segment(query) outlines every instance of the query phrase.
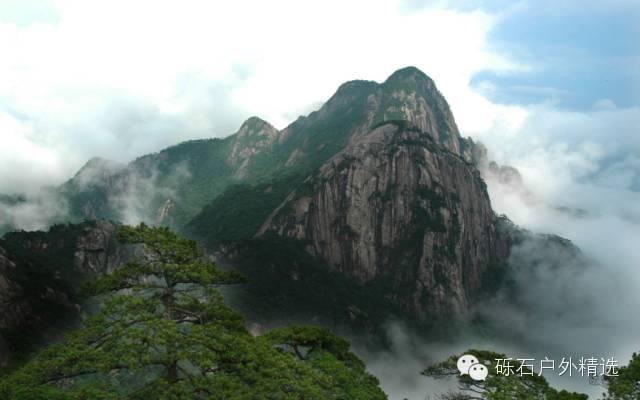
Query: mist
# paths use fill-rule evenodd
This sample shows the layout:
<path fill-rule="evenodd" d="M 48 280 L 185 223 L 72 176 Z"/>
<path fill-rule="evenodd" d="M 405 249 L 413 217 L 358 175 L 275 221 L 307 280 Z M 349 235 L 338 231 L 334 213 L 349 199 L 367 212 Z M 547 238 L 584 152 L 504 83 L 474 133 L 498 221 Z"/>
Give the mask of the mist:
<path fill-rule="evenodd" d="M 491 350 L 516 358 L 555 359 L 556 363 L 564 357 L 615 358 L 621 366 L 627 364 L 633 352 L 640 351 L 640 319 L 637 312 L 640 307 L 640 194 L 638 190 L 640 143 L 637 130 L 640 112 L 637 108 L 562 112 L 542 106 L 528 108 L 528 115 L 519 126 L 509 132 L 496 125 L 476 136 L 486 144 L 490 159 L 518 169 L 522 179 L 507 179 L 486 169 L 482 170 L 495 213 L 507 215 L 515 224 L 535 234 L 553 234 L 569 240 L 580 250 L 576 253 L 565 246 L 544 241 L 544 236 L 525 241 L 512 249 L 506 279 L 507 283 L 493 299 L 476 305 L 467 323 L 446 341 L 424 337 L 396 322 L 389 323 L 386 331 L 392 347 L 384 351 L 371 351 L 363 347 L 358 350 L 371 371 L 378 376 L 391 399 L 424 399 L 456 388 L 456 379 L 434 380 L 418 374 L 423 368 L 471 348 Z M 591 398 L 600 398 L 606 388 L 589 384 L 587 377 L 560 377 L 551 373 L 544 374 L 552 386 L 589 394 Z M 482 321 L 482 329 L 476 332 L 477 320 Z"/>
<path fill-rule="evenodd" d="M 46 229 L 55 222 L 63 220 L 68 216 L 68 207 L 65 201 L 52 190 L 44 188 L 27 196 L 22 195 L 0 196 L 0 237 L 6 231 L 17 229 L 21 229 L 29 231 Z"/>

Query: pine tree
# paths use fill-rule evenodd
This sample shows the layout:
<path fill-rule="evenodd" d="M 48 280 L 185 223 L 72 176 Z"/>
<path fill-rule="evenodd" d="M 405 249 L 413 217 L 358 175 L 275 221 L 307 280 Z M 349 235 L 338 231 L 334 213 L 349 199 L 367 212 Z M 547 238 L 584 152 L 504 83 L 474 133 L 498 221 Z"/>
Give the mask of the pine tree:
<path fill-rule="evenodd" d="M 99 312 L 85 321 L 82 328 L 70 334 L 62 341 L 47 348 L 17 371 L 0 381 L 0 399 L 317 399 L 346 398 L 361 399 L 386 399 L 376 379 L 365 372 L 363 364 L 348 351 L 348 343 L 325 329 L 309 327 L 280 329 L 257 339 L 249 334 L 241 317 L 225 304 L 217 286 L 243 282 L 245 278 L 236 272 L 225 271 L 203 258 L 195 242 L 180 238 L 167 228 L 142 226 L 121 227 L 117 238 L 122 242 L 141 246 L 140 256 L 117 270 L 86 285 L 84 291 L 103 300 Z M 303 360 L 282 349 L 283 345 L 305 346 L 311 349 Z"/>

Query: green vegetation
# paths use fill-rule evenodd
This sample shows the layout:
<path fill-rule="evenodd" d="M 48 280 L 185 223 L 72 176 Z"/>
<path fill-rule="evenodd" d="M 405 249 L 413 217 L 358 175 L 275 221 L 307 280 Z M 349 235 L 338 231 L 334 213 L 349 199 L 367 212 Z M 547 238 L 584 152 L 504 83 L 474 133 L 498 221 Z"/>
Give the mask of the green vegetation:
<path fill-rule="evenodd" d="M 181 226 L 197 213 L 204 205 L 224 190 L 230 184 L 233 171 L 227 163 L 226 159 L 234 136 L 223 139 L 216 139 L 188 141 L 153 154 L 140 157 L 124 168 L 117 170 L 104 169 L 94 163 L 89 163 L 85 174 L 94 178 L 90 180 L 81 179 L 77 176 L 64 184 L 58 190 L 68 204 L 71 221 L 80 221 L 88 217 L 118 220 L 122 220 L 123 205 L 137 206 L 140 213 L 148 213 L 147 217 L 154 220 L 156 212 L 168 198 L 175 202 L 175 207 L 172 211 L 172 220 L 165 223 L 174 226 Z"/>
<path fill-rule="evenodd" d="M 618 376 L 610 376 L 605 378 L 608 389 L 608 393 L 605 395 L 605 399 L 610 400 L 635 400 L 640 399 L 640 353 L 634 353 L 628 365 L 620 368 Z"/>
<path fill-rule="evenodd" d="M 74 254 L 78 239 L 88 226 L 95 224 L 95 222 L 86 222 L 79 224 L 56 224 L 50 227 L 48 232 L 40 231 L 25 232 L 25 231 L 7 233 L 0 241 L 0 245 L 17 258 L 21 265 L 32 266 L 33 271 L 28 267 L 23 271 L 15 271 L 19 274 L 25 274 L 24 279 L 37 280 L 32 276 L 25 276 L 32 272 L 40 274 L 49 274 L 58 276 L 56 280 L 72 286 L 77 287 L 82 281 L 76 270 L 74 270 Z"/>
<path fill-rule="evenodd" d="M 85 321 L 82 327 L 39 353 L 17 370 L 0 378 L 0 399 L 231 399 L 386 399 L 376 379 L 365 372 L 363 363 L 350 353 L 348 343 L 325 329 L 310 327 L 283 328 L 260 337 L 253 337 L 248 333 L 240 316 L 225 305 L 216 286 L 243 282 L 245 277 L 235 272 L 225 271 L 203 259 L 194 241 L 182 239 L 166 228 L 139 227 L 122 227 L 117 234 L 120 242 L 144 244 L 145 254 L 114 272 L 84 285 L 84 292 L 104 300 L 100 311 Z"/>
<path fill-rule="evenodd" d="M 4 294 L 16 312 L 34 316 L 25 320 L 25 325 L 19 328 L 10 326 L 0 326 L 0 335 L 5 338 L 16 358 L 32 350 L 42 342 L 41 326 L 48 326 L 50 335 L 57 331 L 66 329 L 73 324 L 77 313 L 73 305 L 77 301 L 76 290 L 86 276 L 74 269 L 74 256 L 77 240 L 89 223 L 74 225 L 61 224 L 52 226 L 48 232 L 8 232 L 0 241 L 0 247 L 10 255 L 10 259 L 20 267 L 3 270 L 6 279 L 20 289 L 16 292 L 6 290 Z"/>
<path fill-rule="evenodd" d="M 288 176 L 268 183 L 253 185 L 234 185 L 230 187 L 202 210 L 184 229 L 185 233 L 198 239 L 209 245 L 214 245 L 221 242 L 249 239 L 254 235 L 273 210 L 277 208 L 291 191 L 301 182 L 302 178 L 298 176 Z"/>
<path fill-rule="evenodd" d="M 417 279 L 415 251 L 392 254 L 392 262 L 399 267 L 388 271 L 382 271 L 378 277 L 362 285 L 348 275 L 348 271 L 340 271 L 306 251 L 307 242 L 279 237 L 271 234 L 262 237 L 234 244 L 232 252 L 240 256 L 234 259 L 234 267 L 251 278 L 243 288 L 244 293 L 241 302 L 246 309 L 264 319 L 275 319 L 293 316 L 316 316 L 320 322 L 332 325 L 347 324 L 356 331 L 369 333 L 373 339 L 385 344 L 385 323 L 391 318 L 402 318 L 408 325 L 421 331 L 436 334 L 443 326 L 434 318 L 426 322 L 415 323 L 405 318 L 410 305 L 398 300 L 401 294 L 414 289 Z"/>
<path fill-rule="evenodd" d="M 323 108 L 331 108 L 331 114 L 319 112 L 312 113 L 309 117 L 299 119 L 288 127 L 289 132 L 287 140 L 253 156 L 247 170 L 247 175 L 239 184 L 233 185 L 229 182 L 223 191 L 210 198 L 210 202 L 186 225 L 184 232 L 209 244 L 231 240 L 248 239 L 254 234 L 272 211 L 297 187 L 310 175 L 325 162 L 344 148 L 353 129 L 366 122 L 367 97 L 377 85 L 370 82 L 351 82 L 342 86 Z M 334 103 L 345 103 L 349 106 L 335 106 Z"/>
<path fill-rule="evenodd" d="M 519 373 L 506 375 L 497 373 L 496 364 L 496 359 L 506 359 L 506 355 L 493 352 L 472 349 L 462 353 L 475 356 L 481 364 L 488 366 L 488 376 L 485 381 L 475 381 L 467 375 L 460 375 L 457 366 L 457 360 L 462 354 L 454 355 L 442 362 L 425 369 L 422 374 L 429 377 L 436 378 L 455 376 L 459 383 L 459 392 L 452 392 L 443 396 L 443 399 L 457 400 L 483 399 L 492 400 L 533 400 L 537 399 L 556 400 L 587 400 L 588 395 L 563 390 L 559 391 L 551 387 L 545 378 L 535 373 L 531 375 L 525 374 L 521 377 Z M 525 372 L 531 369 L 524 367 Z"/>
<path fill-rule="evenodd" d="M 282 238 L 269 235 L 237 244 L 235 248 L 240 256 L 234 263 L 239 270 L 251 278 L 244 287 L 248 297 L 243 301 L 251 306 L 251 311 L 270 318 L 302 314 L 310 315 L 320 315 L 329 323 L 345 322 L 348 317 L 356 328 L 381 329 L 385 318 L 393 311 L 393 305 L 381 295 L 386 292 L 391 283 L 388 277 L 370 285 L 362 286 L 337 271 L 333 271 L 325 262 L 309 254 L 305 249 L 307 243 L 291 239 Z M 349 308 L 362 311 L 353 315 L 346 314 Z"/>

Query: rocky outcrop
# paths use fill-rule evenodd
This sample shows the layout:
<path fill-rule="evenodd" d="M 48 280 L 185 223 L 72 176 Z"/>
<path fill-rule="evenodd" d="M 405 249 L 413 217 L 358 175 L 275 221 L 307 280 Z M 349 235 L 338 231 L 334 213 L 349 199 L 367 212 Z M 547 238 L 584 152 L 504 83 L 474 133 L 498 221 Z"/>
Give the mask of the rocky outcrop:
<path fill-rule="evenodd" d="M 416 127 L 421 131 L 433 137 L 435 141 L 454 154 L 461 155 L 460 134 L 449 106 L 445 99 L 436 87 L 434 81 L 416 67 L 408 67 L 394 72 L 379 88 L 378 95 L 377 108 L 372 121 L 372 126 L 374 127 L 386 121 L 403 120 Z"/>
<path fill-rule="evenodd" d="M 308 163 L 308 159 L 318 159 L 319 154 L 327 155 L 316 168 L 340 151 L 348 144 L 356 142 L 374 128 L 389 121 L 404 121 L 433 137 L 436 142 L 454 154 L 462 155 L 462 145 L 460 135 L 452 113 L 444 97 L 439 91 L 432 79 L 415 67 L 406 67 L 395 72 L 383 83 L 361 80 L 350 81 L 341 85 L 336 92 L 319 110 L 297 120 L 280 132 L 278 142 L 286 150 L 286 167 L 295 168 Z"/>
<path fill-rule="evenodd" d="M 473 164 L 481 173 L 485 180 L 494 180 L 499 183 L 523 189 L 524 187 L 522 176 L 517 168 L 507 165 L 500 165 L 495 161 L 490 159 L 486 146 L 481 142 L 474 141 L 470 138 L 462 139 L 463 158 Z"/>
<path fill-rule="evenodd" d="M 248 173 L 248 168 L 253 156 L 254 156 L 262 151 L 271 147 L 278 137 L 278 131 L 271 125 L 265 121 L 257 117 L 251 117 L 243 123 L 240 129 L 234 136 L 233 144 L 227 160 L 235 170 L 233 177 L 236 179 L 242 179 L 246 177 Z"/>
<path fill-rule="evenodd" d="M 483 145 L 461 137 L 449 105 L 432 80 L 417 68 L 409 67 L 394 72 L 384 83 L 359 80 L 347 82 L 317 111 L 300 118 L 280 132 L 270 148 L 274 159 L 280 159 L 278 173 L 303 176 L 299 182 L 291 180 L 291 186 L 298 188 L 283 195 L 279 205 L 263 213 L 253 212 L 260 206 L 241 196 L 233 197 L 238 204 L 251 204 L 252 215 L 268 215 L 253 238 L 271 240 L 275 237 L 295 241 L 306 248 L 307 253 L 323 261 L 327 270 L 363 287 L 377 288 L 373 297 L 381 296 L 407 314 L 420 321 L 454 312 L 466 312 L 500 274 L 506 263 L 509 251 L 509 237 L 500 230 L 500 221 L 493 212 L 482 173 L 517 180 L 517 171 L 489 163 L 486 150 Z M 223 207 L 210 208 L 206 219 L 212 221 L 227 220 L 216 212 Z M 202 214 L 191 223 L 208 229 Z M 216 234 L 215 239 L 221 242 L 225 236 Z M 297 272 L 300 282 L 306 277 Z M 275 273 L 267 279 L 278 280 Z"/>
<path fill-rule="evenodd" d="M 236 133 L 224 139 L 195 140 L 182 143 L 153 154 L 143 156 L 124 166 L 99 158 L 92 159 L 70 180 L 57 189 L 68 206 L 70 220 L 109 219 L 131 223 L 142 221 L 167 225 L 179 229 L 197 219 L 200 211 L 233 185 L 265 183 L 283 175 L 305 175 L 314 171 L 336 154 L 378 125 L 391 121 L 406 121 L 432 136 L 436 142 L 455 154 L 463 154 L 461 139 L 449 106 L 431 78 L 416 68 L 408 67 L 396 71 L 383 83 L 359 80 L 344 83 L 320 109 L 298 119 L 282 130 L 278 130 L 258 117 L 248 118 Z"/>
<path fill-rule="evenodd" d="M 395 282 L 385 296 L 416 318 L 424 320 L 431 316 L 466 311 L 482 291 L 484 276 L 504 264 L 508 253 L 508 239 L 499 233 L 497 219 L 492 210 L 485 184 L 477 170 L 450 149 L 449 142 L 441 143 L 440 136 L 432 135 L 409 123 L 383 124 L 363 136 L 325 164 L 296 191 L 272 214 L 259 231 L 258 237 L 269 233 L 305 241 L 309 252 L 323 258 L 330 268 L 362 284 L 387 278 Z"/>
<path fill-rule="evenodd" d="M 40 342 L 56 335 L 55 330 L 79 317 L 83 312 L 76 293 L 80 284 L 87 279 L 96 275 L 110 272 L 134 255 L 135 247 L 119 245 L 115 237 L 117 226 L 111 222 L 97 221 L 74 225 L 61 225 L 52 227 L 48 232 L 16 232 L 7 234 L 0 242 L 0 350 L 3 346 L 8 349 L 0 359 L 0 363 L 7 363 L 9 358 L 8 352 L 23 351 Z"/>

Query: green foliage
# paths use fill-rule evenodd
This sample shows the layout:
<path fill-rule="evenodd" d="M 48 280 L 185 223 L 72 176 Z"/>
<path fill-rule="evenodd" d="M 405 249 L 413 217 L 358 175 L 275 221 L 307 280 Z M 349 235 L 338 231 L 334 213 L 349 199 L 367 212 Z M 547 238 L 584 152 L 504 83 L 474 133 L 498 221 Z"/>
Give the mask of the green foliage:
<path fill-rule="evenodd" d="M 633 400 L 640 399 L 640 353 L 634 353 L 628 365 L 619 369 L 618 376 L 611 376 L 605 377 L 608 389 L 605 399 L 616 400 Z"/>
<path fill-rule="evenodd" d="M 100 169 L 99 165 L 90 166 L 85 173 L 94 177 L 88 181 L 80 177 L 82 171 L 75 177 L 58 188 L 59 193 L 69 205 L 70 220 L 80 221 L 87 217 L 117 220 L 121 220 L 122 216 L 121 202 L 113 201 L 114 196 L 135 196 L 149 202 L 147 218 L 152 219 L 156 217 L 155 213 L 170 196 L 176 206 L 172 211 L 170 225 L 181 226 L 191 219 L 200 209 L 224 190 L 231 183 L 233 171 L 226 160 L 234 135 L 224 139 L 192 140 L 170 147 L 158 153 L 146 155 L 137 159 L 124 168 L 118 169 Z"/>
<path fill-rule="evenodd" d="M 65 285 L 68 291 L 69 286 L 75 287 L 82 283 L 82 279 L 73 267 L 77 240 L 85 231 L 87 227 L 96 223 L 92 222 L 85 222 L 80 224 L 56 224 L 50 227 L 48 232 L 36 231 L 27 232 L 23 231 L 7 233 L 0 241 L 0 246 L 9 251 L 19 264 L 25 266 L 23 271 L 18 271 L 19 279 L 25 278 L 20 282 L 29 285 L 39 282 L 48 285 L 54 284 Z M 58 277 L 50 280 L 43 279 L 46 274 Z M 30 273 L 40 274 L 41 278 L 36 280 Z"/>
<path fill-rule="evenodd" d="M 320 372 L 335 384 L 336 390 L 332 395 L 335 399 L 361 399 L 365 400 L 386 399 L 385 395 L 378 387 L 379 383 L 376 378 L 366 373 L 364 363 L 349 351 L 349 343 L 344 339 L 337 336 L 326 328 L 311 326 L 295 326 L 275 330 L 262 337 L 285 351 L 289 350 L 291 354 L 299 360 L 305 361 L 311 365 L 315 370 Z"/>
<path fill-rule="evenodd" d="M 251 305 L 251 311 L 274 318 L 284 315 L 309 314 L 318 315 L 329 323 L 348 322 L 355 328 L 382 333 L 384 322 L 389 316 L 399 315 L 400 311 L 384 294 L 392 292 L 397 274 L 386 274 L 365 285 L 361 285 L 338 271 L 334 271 L 322 260 L 309 254 L 305 249 L 305 242 L 269 235 L 237 245 L 237 252 L 242 256 L 234 261 L 237 268 L 251 278 L 244 288 L 247 293 L 244 302 Z"/>
<path fill-rule="evenodd" d="M 265 175 L 267 171 L 294 173 L 300 175 L 307 176 L 344 148 L 355 128 L 365 123 L 369 106 L 367 99 L 369 95 L 375 93 L 377 85 L 373 82 L 361 81 L 353 81 L 342 85 L 330 100 L 324 105 L 320 111 L 312 113 L 307 117 L 298 119 L 287 128 L 289 132 L 287 140 L 275 149 L 272 154 L 259 155 L 256 161 L 261 157 L 269 156 L 277 159 L 270 170 L 257 163 L 253 166 L 255 174 Z M 294 153 L 300 154 L 296 161 L 287 165 Z M 271 179 L 277 175 L 272 172 Z"/>
<path fill-rule="evenodd" d="M 295 175 L 283 177 L 267 183 L 252 185 L 233 185 L 208 205 L 184 228 L 184 232 L 201 240 L 208 245 L 212 245 L 222 242 L 250 239 L 257 231 L 270 214 L 302 180 L 302 176 Z"/>
<path fill-rule="evenodd" d="M 78 238 L 89 223 L 76 225 L 53 225 L 48 232 L 8 232 L 0 241 L 0 245 L 8 254 L 10 259 L 20 267 L 4 270 L 5 278 L 14 285 L 19 286 L 20 290 L 5 292 L 8 297 L 9 307 L 20 307 L 23 312 L 34 317 L 27 319 L 21 327 L 7 326 L 0 327 L 0 335 L 5 338 L 11 350 L 13 359 L 20 358 L 22 354 L 31 351 L 42 342 L 41 326 L 50 327 L 48 334 L 52 335 L 55 331 L 66 328 L 68 324 L 73 324 L 77 312 L 72 304 L 78 300 L 74 293 L 84 277 L 74 267 L 75 246 Z"/>
<path fill-rule="evenodd" d="M 85 285 L 85 293 L 100 296 L 104 301 L 100 311 L 85 321 L 82 328 L 66 336 L 64 340 L 45 349 L 16 371 L 0 379 L 0 399 L 313 399 L 386 399 L 375 379 L 366 373 L 361 362 L 348 351 L 348 343 L 327 331 L 310 328 L 292 328 L 288 331 L 277 331 L 263 337 L 255 338 L 248 333 L 240 316 L 226 306 L 216 286 L 245 281 L 240 274 L 223 270 L 204 260 L 194 241 L 182 239 L 167 228 L 152 228 L 143 224 L 136 227 L 121 227 L 118 233 L 119 240 L 125 243 L 138 243 L 144 246 L 143 256 L 110 274 Z M 311 359 L 300 359 L 277 349 L 286 344 L 315 345 L 319 350 Z"/>
<path fill-rule="evenodd" d="M 488 366 L 489 374 L 485 381 L 475 381 L 467 375 L 461 376 L 457 368 L 457 360 L 462 354 L 452 356 L 440 363 L 430 366 L 421 373 L 427 377 L 439 378 L 454 376 L 458 379 L 460 390 L 457 398 L 465 399 L 478 398 L 490 400 L 510 400 L 514 399 L 529 400 L 539 399 L 554 400 L 587 400 L 588 395 L 563 390 L 559 391 L 551 387 L 543 376 L 538 376 L 537 372 L 532 375 L 516 373 L 508 376 L 504 374 L 498 374 L 496 368 L 496 359 L 506 359 L 507 357 L 503 354 L 487 351 L 472 349 L 462 353 L 474 355 L 480 363 Z M 524 367 L 526 371 L 530 370 Z"/>

